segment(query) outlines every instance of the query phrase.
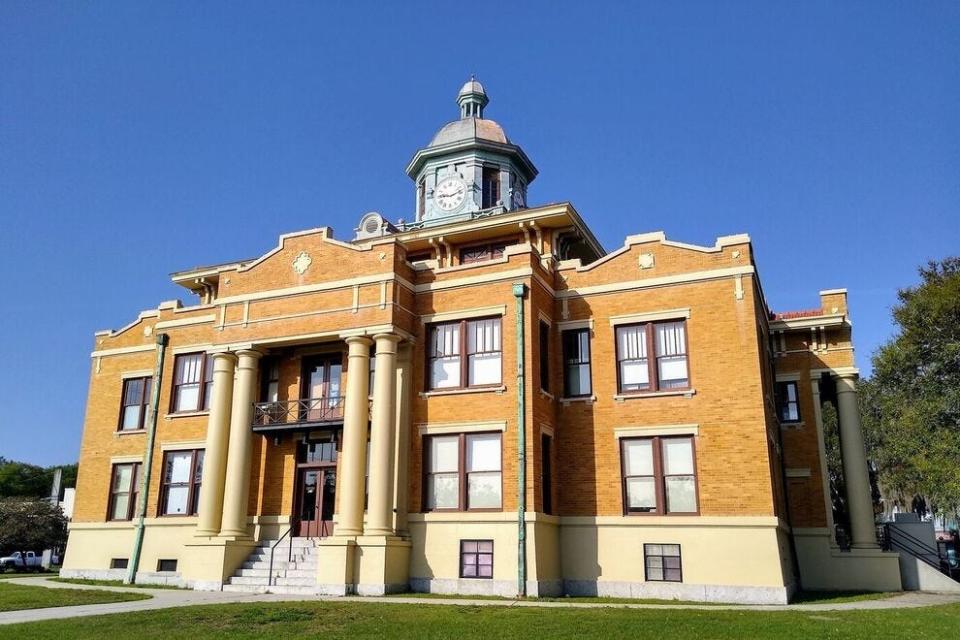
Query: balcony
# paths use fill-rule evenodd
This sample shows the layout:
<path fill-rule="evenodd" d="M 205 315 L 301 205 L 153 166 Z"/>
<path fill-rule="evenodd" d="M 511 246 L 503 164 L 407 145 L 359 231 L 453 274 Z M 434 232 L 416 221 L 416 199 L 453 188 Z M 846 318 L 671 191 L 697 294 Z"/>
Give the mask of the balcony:
<path fill-rule="evenodd" d="M 294 430 L 306 430 L 314 428 L 342 425 L 343 421 L 345 398 L 341 396 L 273 402 L 254 403 L 254 408 L 252 428 L 254 432 L 267 433 Z"/>

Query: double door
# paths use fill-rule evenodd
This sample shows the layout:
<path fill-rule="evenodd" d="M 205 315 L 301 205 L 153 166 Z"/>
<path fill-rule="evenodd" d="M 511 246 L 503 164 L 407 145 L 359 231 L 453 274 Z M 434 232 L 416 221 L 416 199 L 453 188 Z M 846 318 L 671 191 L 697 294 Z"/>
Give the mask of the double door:
<path fill-rule="evenodd" d="M 298 469 L 297 493 L 298 501 L 296 512 L 297 518 L 294 529 L 295 535 L 301 537 L 325 537 L 333 534 L 333 517 L 335 504 L 336 466 L 311 467 Z"/>

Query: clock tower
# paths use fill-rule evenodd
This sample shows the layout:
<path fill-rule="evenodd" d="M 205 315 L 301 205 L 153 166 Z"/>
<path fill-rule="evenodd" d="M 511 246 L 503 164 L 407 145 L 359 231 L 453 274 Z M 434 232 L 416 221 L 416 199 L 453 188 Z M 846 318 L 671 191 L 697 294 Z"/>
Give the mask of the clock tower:
<path fill-rule="evenodd" d="M 510 141 L 499 124 L 484 117 L 484 110 L 490 101 L 481 83 L 472 77 L 462 87 L 457 97 L 461 117 L 441 127 L 427 147 L 416 152 L 405 170 L 416 184 L 416 222 L 426 225 L 495 214 L 526 207 L 528 185 L 536 178 L 537 170 L 521 148 Z"/>

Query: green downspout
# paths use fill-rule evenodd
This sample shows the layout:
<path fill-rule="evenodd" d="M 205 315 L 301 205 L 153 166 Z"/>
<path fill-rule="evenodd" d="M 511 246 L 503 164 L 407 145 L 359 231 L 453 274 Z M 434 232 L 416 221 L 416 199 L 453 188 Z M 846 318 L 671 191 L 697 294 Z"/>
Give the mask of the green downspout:
<path fill-rule="evenodd" d="M 134 545 L 128 565 L 126 578 L 123 583 L 128 584 L 135 583 L 142 547 L 144 535 L 144 525 L 152 468 L 160 393 L 162 385 L 163 368 L 166 348 L 169 340 L 168 335 L 159 332 L 156 336 L 157 352 L 156 363 L 151 388 L 150 412 L 147 417 L 147 435 L 143 466 L 136 510 L 136 518 Z"/>
<path fill-rule="evenodd" d="M 526 594 L 526 526 L 525 521 L 526 499 L 526 458 L 525 451 L 526 447 L 525 428 L 525 360 L 524 337 L 524 298 L 527 287 L 522 283 L 515 283 L 512 290 L 516 301 L 516 341 L 517 363 L 517 396 L 518 418 L 517 430 L 518 456 L 518 596 L 523 598 Z"/>

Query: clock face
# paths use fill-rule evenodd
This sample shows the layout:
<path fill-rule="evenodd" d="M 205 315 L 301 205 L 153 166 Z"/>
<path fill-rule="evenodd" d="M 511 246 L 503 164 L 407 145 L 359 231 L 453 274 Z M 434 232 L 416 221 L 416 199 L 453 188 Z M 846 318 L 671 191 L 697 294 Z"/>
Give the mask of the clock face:
<path fill-rule="evenodd" d="M 451 177 L 443 180 L 435 187 L 433 197 L 439 208 L 444 211 L 453 211 L 462 205 L 466 197 L 467 187 L 463 180 L 455 177 Z"/>
<path fill-rule="evenodd" d="M 521 208 L 525 207 L 525 201 L 523 189 L 518 187 L 514 193 L 514 203 L 517 208 Z"/>

